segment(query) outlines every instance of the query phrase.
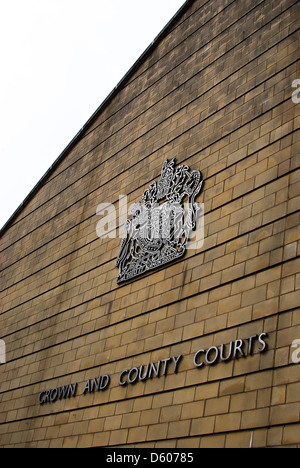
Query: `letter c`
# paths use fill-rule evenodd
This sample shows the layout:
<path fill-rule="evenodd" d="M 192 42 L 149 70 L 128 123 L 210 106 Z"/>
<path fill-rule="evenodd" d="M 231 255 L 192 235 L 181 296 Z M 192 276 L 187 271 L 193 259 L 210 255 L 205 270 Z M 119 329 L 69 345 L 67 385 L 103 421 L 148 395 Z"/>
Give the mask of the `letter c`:
<path fill-rule="evenodd" d="M 204 353 L 205 353 L 205 351 L 201 349 L 202 350 L 197 351 L 197 352 L 194 357 L 194 366 L 198 368 L 202 367 L 205 364 L 202 362 L 198 363 L 198 358 L 199 354 Z"/>
<path fill-rule="evenodd" d="M 47 392 L 44 391 L 40 393 L 39 398 L 39 403 L 40 405 L 44 405 L 45 401 L 42 399 L 43 395 Z"/>
<path fill-rule="evenodd" d="M 119 385 L 123 386 L 127 385 L 128 382 L 126 380 L 125 383 L 122 379 L 122 378 L 124 374 L 128 374 L 128 370 L 124 370 L 120 375 L 119 380 Z"/>

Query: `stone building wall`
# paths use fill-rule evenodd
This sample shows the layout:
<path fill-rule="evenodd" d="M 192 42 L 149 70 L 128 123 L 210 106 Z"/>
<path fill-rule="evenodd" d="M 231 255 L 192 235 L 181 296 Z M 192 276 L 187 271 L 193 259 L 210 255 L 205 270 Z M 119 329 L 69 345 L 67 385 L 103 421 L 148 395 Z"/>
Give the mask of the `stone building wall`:
<path fill-rule="evenodd" d="M 6 364 L 0 365 L 0 447 L 217 447 L 300 446 L 300 373 L 294 341 L 300 339 L 299 182 L 299 103 L 292 97 L 294 80 L 300 79 L 299 58 L 299 2 L 295 0 L 189 0 L 73 142 L 2 231 L 0 240 L 1 266 L 0 338 L 6 343 Z M 204 187 L 197 201 L 204 204 L 204 245 L 175 263 L 118 286 L 116 262 L 121 239 L 99 239 L 96 232 L 98 204 L 111 202 L 119 213 L 119 195 L 127 195 L 130 204 L 139 201 L 151 182 L 159 179 L 163 162 L 173 159 L 203 173 Z M 137 370 L 152 363 L 152 373 L 142 381 L 134 382 Z M 213 359 L 232 350 L 230 360 Z"/>

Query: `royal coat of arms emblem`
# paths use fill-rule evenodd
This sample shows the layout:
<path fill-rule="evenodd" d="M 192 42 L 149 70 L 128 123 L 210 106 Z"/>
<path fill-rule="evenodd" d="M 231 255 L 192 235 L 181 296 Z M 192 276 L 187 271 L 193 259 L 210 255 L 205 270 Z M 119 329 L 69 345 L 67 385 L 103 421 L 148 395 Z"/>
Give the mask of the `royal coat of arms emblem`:
<path fill-rule="evenodd" d="M 131 219 L 128 219 L 124 227 L 125 235 L 121 243 L 120 251 L 117 260 L 117 265 L 119 269 L 118 284 L 132 279 L 176 260 L 184 255 L 192 232 L 196 229 L 197 217 L 200 207 L 195 201 L 202 188 L 203 180 L 201 172 L 197 170 L 191 171 L 189 167 L 185 165 L 175 167 L 175 159 L 164 161 L 159 181 L 152 183 L 143 195 L 143 203 L 137 202 L 131 207 Z"/>

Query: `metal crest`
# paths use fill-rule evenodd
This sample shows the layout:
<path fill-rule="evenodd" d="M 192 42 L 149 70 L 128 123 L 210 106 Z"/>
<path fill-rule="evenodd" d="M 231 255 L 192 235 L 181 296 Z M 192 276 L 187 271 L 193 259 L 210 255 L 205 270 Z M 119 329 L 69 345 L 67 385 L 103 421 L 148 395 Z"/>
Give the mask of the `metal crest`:
<path fill-rule="evenodd" d="M 165 161 L 162 168 L 161 177 L 158 182 L 152 183 L 143 195 L 143 203 L 137 202 L 131 207 L 131 219 L 128 219 L 124 227 L 125 236 L 122 241 L 116 265 L 119 269 L 118 284 L 139 276 L 149 271 L 167 264 L 183 256 L 186 251 L 188 241 L 191 234 L 196 228 L 199 205 L 195 201 L 196 196 L 200 193 L 203 182 L 202 173 L 197 170 L 191 172 L 189 167 L 185 165 L 175 168 L 175 159 Z"/>

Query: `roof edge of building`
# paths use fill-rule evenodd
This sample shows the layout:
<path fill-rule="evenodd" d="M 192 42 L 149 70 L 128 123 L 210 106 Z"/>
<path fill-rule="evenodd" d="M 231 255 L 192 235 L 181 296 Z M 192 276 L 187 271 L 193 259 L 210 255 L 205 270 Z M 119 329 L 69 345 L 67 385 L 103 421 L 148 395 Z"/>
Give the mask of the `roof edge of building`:
<path fill-rule="evenodd" d="M 87 121 L 54 162 L 38 182 L 0 230 L 0 238 L 2 237 L 22 211 L 25 206 L 29 203 L 45 182 L 67 155 L 72 148 L 76 145 L 82 136 L 100 114 L 109 104 L 114 98 L 122 87 L 126 84 L 131 77 L 145 60 L 166 36 L 175 23 L 186 11 L 194 2 L 196 0 L 186 0 L 185 2 L 156 37 L 128 71 Z"/>

